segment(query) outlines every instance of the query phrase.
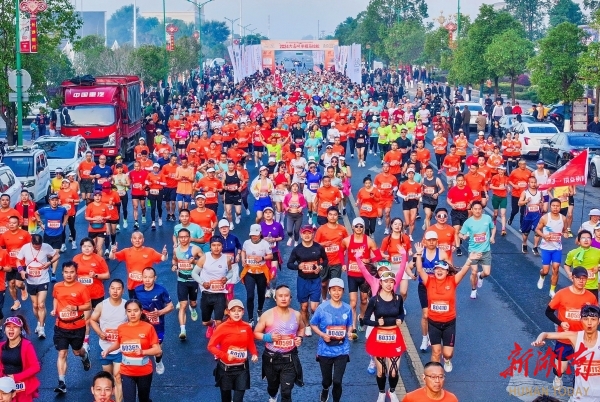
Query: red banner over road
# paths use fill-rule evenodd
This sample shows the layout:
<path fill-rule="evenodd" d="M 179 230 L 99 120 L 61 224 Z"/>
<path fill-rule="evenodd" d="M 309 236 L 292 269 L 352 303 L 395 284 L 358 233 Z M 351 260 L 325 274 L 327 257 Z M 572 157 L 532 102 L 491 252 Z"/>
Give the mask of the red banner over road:
<path fill-rule="evenodd" d="M 568 162 L 549 177 L 547 183 L 539 186 L 539 190 L 545 190 L 551 188 L 565 186 L 576 186 L 581 185 L 585 186 L 587 182 L 588 172 L 588 156 L 589 150 L 586 149 Z"/>

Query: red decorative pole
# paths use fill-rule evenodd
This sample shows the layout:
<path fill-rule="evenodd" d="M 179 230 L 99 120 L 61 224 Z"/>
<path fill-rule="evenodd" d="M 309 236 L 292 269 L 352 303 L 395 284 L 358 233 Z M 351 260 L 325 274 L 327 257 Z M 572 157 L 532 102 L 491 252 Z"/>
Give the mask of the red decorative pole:
<path fill-rule="evenodd" d="M 19 39 L 21 42 L 20 49 L 21 47 L 21 53 L 37 53 L 38 49 L 38 39 L 37 18 L 37 14 L 46 10 L 48 6 L 43 0 L 24 0 L 19 3 L 19 10 L 30 15 L 30 32 L 28 40 L 23 35 Z"/>
<path fill-rule="evenodd" d="M 169 23 L 166 27 L 166 31 L 169 36 L 169 39 L 167 45 L 167 51 L 174 51 L 175 49 L 174 35 L 177 31 L 178 33 L 178 28 L 175 24 Z"/>

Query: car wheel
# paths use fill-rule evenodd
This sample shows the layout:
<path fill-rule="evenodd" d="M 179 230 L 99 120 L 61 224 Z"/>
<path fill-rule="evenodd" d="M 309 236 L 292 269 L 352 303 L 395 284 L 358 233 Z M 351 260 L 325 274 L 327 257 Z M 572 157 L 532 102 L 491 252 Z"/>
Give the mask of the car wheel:
<path fill-rule="evenodd" d="M 591 185 L 594 187 L 600 187 L 600 179 L 598 176 L 598 174 L 597 169 L 595 164 L 592 164 L 590 167 L 590 175 Z"/>

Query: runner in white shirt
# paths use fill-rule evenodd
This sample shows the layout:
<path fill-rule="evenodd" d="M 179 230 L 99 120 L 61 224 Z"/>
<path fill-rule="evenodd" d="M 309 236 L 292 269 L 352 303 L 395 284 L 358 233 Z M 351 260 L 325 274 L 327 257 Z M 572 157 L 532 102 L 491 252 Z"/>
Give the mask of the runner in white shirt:
<path fill-rule="evenodd" d="M 42 242 L 42 236 L 38 234 L 33 234 L 31 242 L 22 246 L 17 256 L 19 264 L 18 271 L 22 279 L 26 282 L 27 290 L 32 300 L 32 307 L 34 315 L 37 319 L 37 324 L 35 332 L 41 340 L 46 338 L 44 326 L 46 315 L 46 308 L 45 303 L 50 281 L 50 275 L 49 270 L 54 262 L 58 261 L 60 256 L 58 251 L 48 244 Z"/>

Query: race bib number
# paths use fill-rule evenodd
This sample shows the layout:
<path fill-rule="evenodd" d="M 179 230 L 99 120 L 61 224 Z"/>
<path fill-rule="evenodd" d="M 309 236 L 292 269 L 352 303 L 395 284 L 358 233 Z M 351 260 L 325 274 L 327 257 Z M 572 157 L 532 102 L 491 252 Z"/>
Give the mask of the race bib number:
<path fill-rule="evenodd" d="M 134 189 L 142 189 L 142 184 L 140 183 L 134 183 L 133 186 Z"/>
<path fill-rule="evenodd" d="M 464 210 L 466 207 L 466 203 L 464 201 L 460 201 L 455 204 L 455 208 L 460 210 Z"/>
<path fill-rule="evenodd" d="M 296 203 L 290 203 L 289 206 L 290 209 L 298 209 L 300 208 L 300 204 Z"/>
<path fill-rule="evenodd" d="M 106 336 L 106 341 L 111 342 L 116 342 L 118 339 L 118 333 L 116 329 L 106 329 L 102 332 L 104 332 Z"/>
<path fill-rule="evenodd" d="M 524 181 L 520 181 L 517 183 L 519 188 L 525 188 L 527 185 L 528 184 Z"/>
<path fill-rule="evenodd" d="M 216 197 L 216 193 L 212 192 L 206 192 L 205 195 L 208 200 L 208 198 L 212 198 Z"/>
<path fill-rule="evenodd" d="M 98 180 L 97 178 L 97 183 L 100 184 L 102 184 L 108 180 L 105 178 L 99 178 Z"/>
<path fill-rule="evenodd" d="M 15 391 L 18 392 L 16 393 L 25 391 L 26 387 L 24 382 L 17 382 L 19 383 L 15 383 Z"/>
<path fill-rule="evenodd" d="M 144 311 L 144 312 L 146 315 L 150 324 L 154 325 L 158 325 L 160 322 L 158 315 L 150 315 L 148 311 Z"/>
<path fill-rule="evenodd" d="M 350 263 L 348 269 L 348 271 L 353 272 L 361 272 L 359 267 L 357 263 Z"/>
<path fill-rule="evenodd" d="M 431 311 L 442 313 L 449 312 L 450 308 L 448 303 L 444 301 L 435 301 L 431 303 L 430 307 Z"/>
<path fill-rule="evenodd" d="M 596 273 L 590 270 L 587 270 L 588 274 L 587 282 L 588 281 L 593 281 L 596 277 Z"/>
<path fill-rule="evenodd" d="M 117 192 L 120 197 L 125 196 L 127 194 L 125 190 L 118 190 Z"/>
<path fill-rule="evenodd" d="M 328 336 L 335 339 L 344 339 L 346 335 L 346 327 L 342 326 L 338 326 L 332 325 L 326 327 L 326 332 L 327 336 Z"/>
<path fill-rule="evenodd" d="M 285 190 L 276 190 L 275 189 L 274 194 L 278 196 L 282 196 L 285 195 Z"/>
<path fill-rule="evenodd" d="M 319 185 L 318 183 L 310 183 L 309 188 L 311 190 L 317 191 L 316 190 L 318 189 Z"/>
<path fill-rule="evenodd" d="M 78 281 L 83 284 L 88 286 L 93 284 L 93 278 L 87 277 L 78 277 Z"/>
<path fill-rule="evenodd" d="M 326 254 L 327 253 L 334 253 L 339 251 L 339 246 L 337 245 L 331 245 L 327 247 L 325 247 Z"/>
<path fill-rule="evenodd" d="M 315 261 L 311 261 L 307 262 L 303 262 L 299 264 L 299 268 L 302 272 L 307 273 L 313 273 L 317 268 L 317 262 Z"/>
<path fill-rule="evenodd" d="M 528 211 L 529 212 L 539 212 L 540 208 L 539 209 L 539 205 L 530 205 L 530 207 L 529 205 L 527 209 Z"/>
<path fill-rule="evenodd" d="M 364 139 L 360 138 L 358 140 L 357 138 L 357 143 L 363 143 L 366 141 Z"/>
<path fill-rule="evenodd" d="M 43 272 L 39 269 L 33 269 L 29 268 L 27 271 L 27 272 L 30 277 L 34 277 L 37 278 L 41 277 L 42 273 Z"/>
<path fill-rule="evenodd" d="M 231 356 L 233 359 L 238 360 L 246 360 L 247 358 L 247 350 L 242 348 L 238 348 L 233 346 L 230 346 L 227 352 L 228 356 Z"/>
<path fill-rule="evenodd" d="M 381 343 L 395 343 L 396 341 L 397 336 L 395 331 L 393 331 L 379 330 L 376 334 L 376 342 Z"/>
<path fill-rule="evenodd" d="M 190 262 L 184 261 L 178 261 L 177 266 L 179 270 L 187 271 L 192 270 L 192 265 Z"/>
<path fill-rule="evenodd" d="M 48 220 L 47 224 L 48 228 L 52 229 L 56 229 L 60 228 L 61 224 L 60 221 L 56 220 Z"/>
<path fill-rule="evenodd" d="M 392 187 L 393 186 L 389 183 L 382 183 L 380 187 L 382 188 L 380 189 L 391 189 Z"/>
<path fill-rule="evenodd" d="M 458 172 L 458 168 L 456 167 L 449 167 L 448 169 L 448 173 L 453 174 L 453 173 L 457 173 Z"/>
<path fill-rule="evenodd" d="M 71 205 L 69 204 L 64 204 L 60 206 L 64 207 L 68 212 L 71 208 Z"/>
<path fill-rule="evenodd" d="M 429 195 L 433 195 L 435 192 L 435 188 L 433 187 L 425 187 L 423 191 L 423 193 Z"/>
<path fill-rule="evenodd" d="M 230 184 L 227 186 L 227 190 L 230 191 L 237 191 L 238 189 L 238 185 L 236 184 Z"/>
<path fill-rule="evenodd" d="M 138 282 L 141 282 L 142 280 L 142 273 L 138 271 L 134 271 L 136 272 L 130 272 L 128 276 L 130 280 Z"/>
<path fill-rule="evenodd" d="M 480 194 L 480 192 L 476 190 L 472 190 L 472 193 L 474 197 L 478 197 Z"/>
<path fill-rule="evenodd" d="M 407 193 L 407 198 L 410 199 L 416 199 L 420 196 L 417 194 L 413 193 L 409 193 L 408 195 Z"/>
<path fill-rule="evenodd" d="M 294 348 L 294 338 L 290 335 L 284 335 L 283 334 L 282 339 L 277 340 L 272 343 L 274 347 L 282 349 Z"/>
<path fill-rule="evenodd" d="M 367 212 L 371 212 L 373 209 L 371 205 L 369 204 L 365 204 L 361 205 L 361 210 Z"/>
<path fill-rule="evenodd" d="M 83 176 L 89 176 L 91 172 L 90 170 L 84 170 L 82 173 Z"/>
<path fill-rule="evenodd" d="M 209 290 L 215 292 L 219 292 L 225 290 L 225 284 L 224 284 L 219 280 L 213 280 L 209 282 Z"/>
<path fill-rule="evenodd" d="M 259 198 L 264 198 L 268 197 L 269 193 L 268 195 L 268 192 L 260 192 L 259 194 Z"/>
<path fill-rule="evenodd" d="M 17 258 L 18 254 L 18 251 L 17 250 L 13 250 L 9 252 L 9 256 L 12 258 Z"/>
<path fill-rule="evenodd" d="M 548 241 L 555 242 L 561 242 L 562 240 L 562 235 L 561 233 L 557 233 L 553 232 L 554 233 L 549 233 L 550 240 Z"/>
<path fill-rule="evenodd" d="M 132 354 L 138 352 L 136 351 L 141 351 L 141 344 L 138 342 L 129 342 L 127 343 L 121 343 L 120 348 L 121 352 L 124 354 Z"/>
<path fill-rule="evenodd" d="M 580 321 L 581 317 L 580 316 L 580 310 L 576 309 L 568 309 L 565 313 L 565 318 L 568 320 L 576 321 Z"/>
<path fill-rule="evenodd" d="M 390 258 L 390 262 L 394 264 L 400 264 L 402 261 L 402 256 L 400 255 L 395 255 L 397 256 L 393 256 Z"/>
<path fill-rule="evenodd" d="M 179 140 L 179 144 L 181 145 L 185 145 L 186 141 L 187 140 Z"/>
<path fill-rule="evenodd" d="M 438 245 L 438 248 L 442 251 L 447 251 L 451 250 L 452 246 L 447 244 L 443 244 L 445 245 Z"/>
<path fill-rule="evenodd" d="M 76 318 L 80 316 L 80 314 L 76 311 L 60 311 L 59 314 L 59 318 L 63 320 L 71 320 Z"/>
<path fill-rule="evenodd" d="M 156 189 L 150 189 L 150 194 L 154 195 L 158 195 L 160 194 L 160 190 Z"/>
<path fill-rule="evenodd" d="M 246 264 L 248 265 L 255 266 L 260 266 L 261 264 L 261 262 L 257 260 L 251 258 L 247 258 L 246 260 Z"/>
<path fill-rule="evenodd" d="M 474 234 L 473 237 L 474 242 L 478 244 L 483 243 L 485 242 L 487 237 L 487 233 L 476 233 L 478 234 Z"/>
<path fill-rule="evenodd" d="M 321 204 L 321 208 L 323 209 L 327 209 L 332 206 L 332 203 L 330 202 L 322 202 Z"/>

